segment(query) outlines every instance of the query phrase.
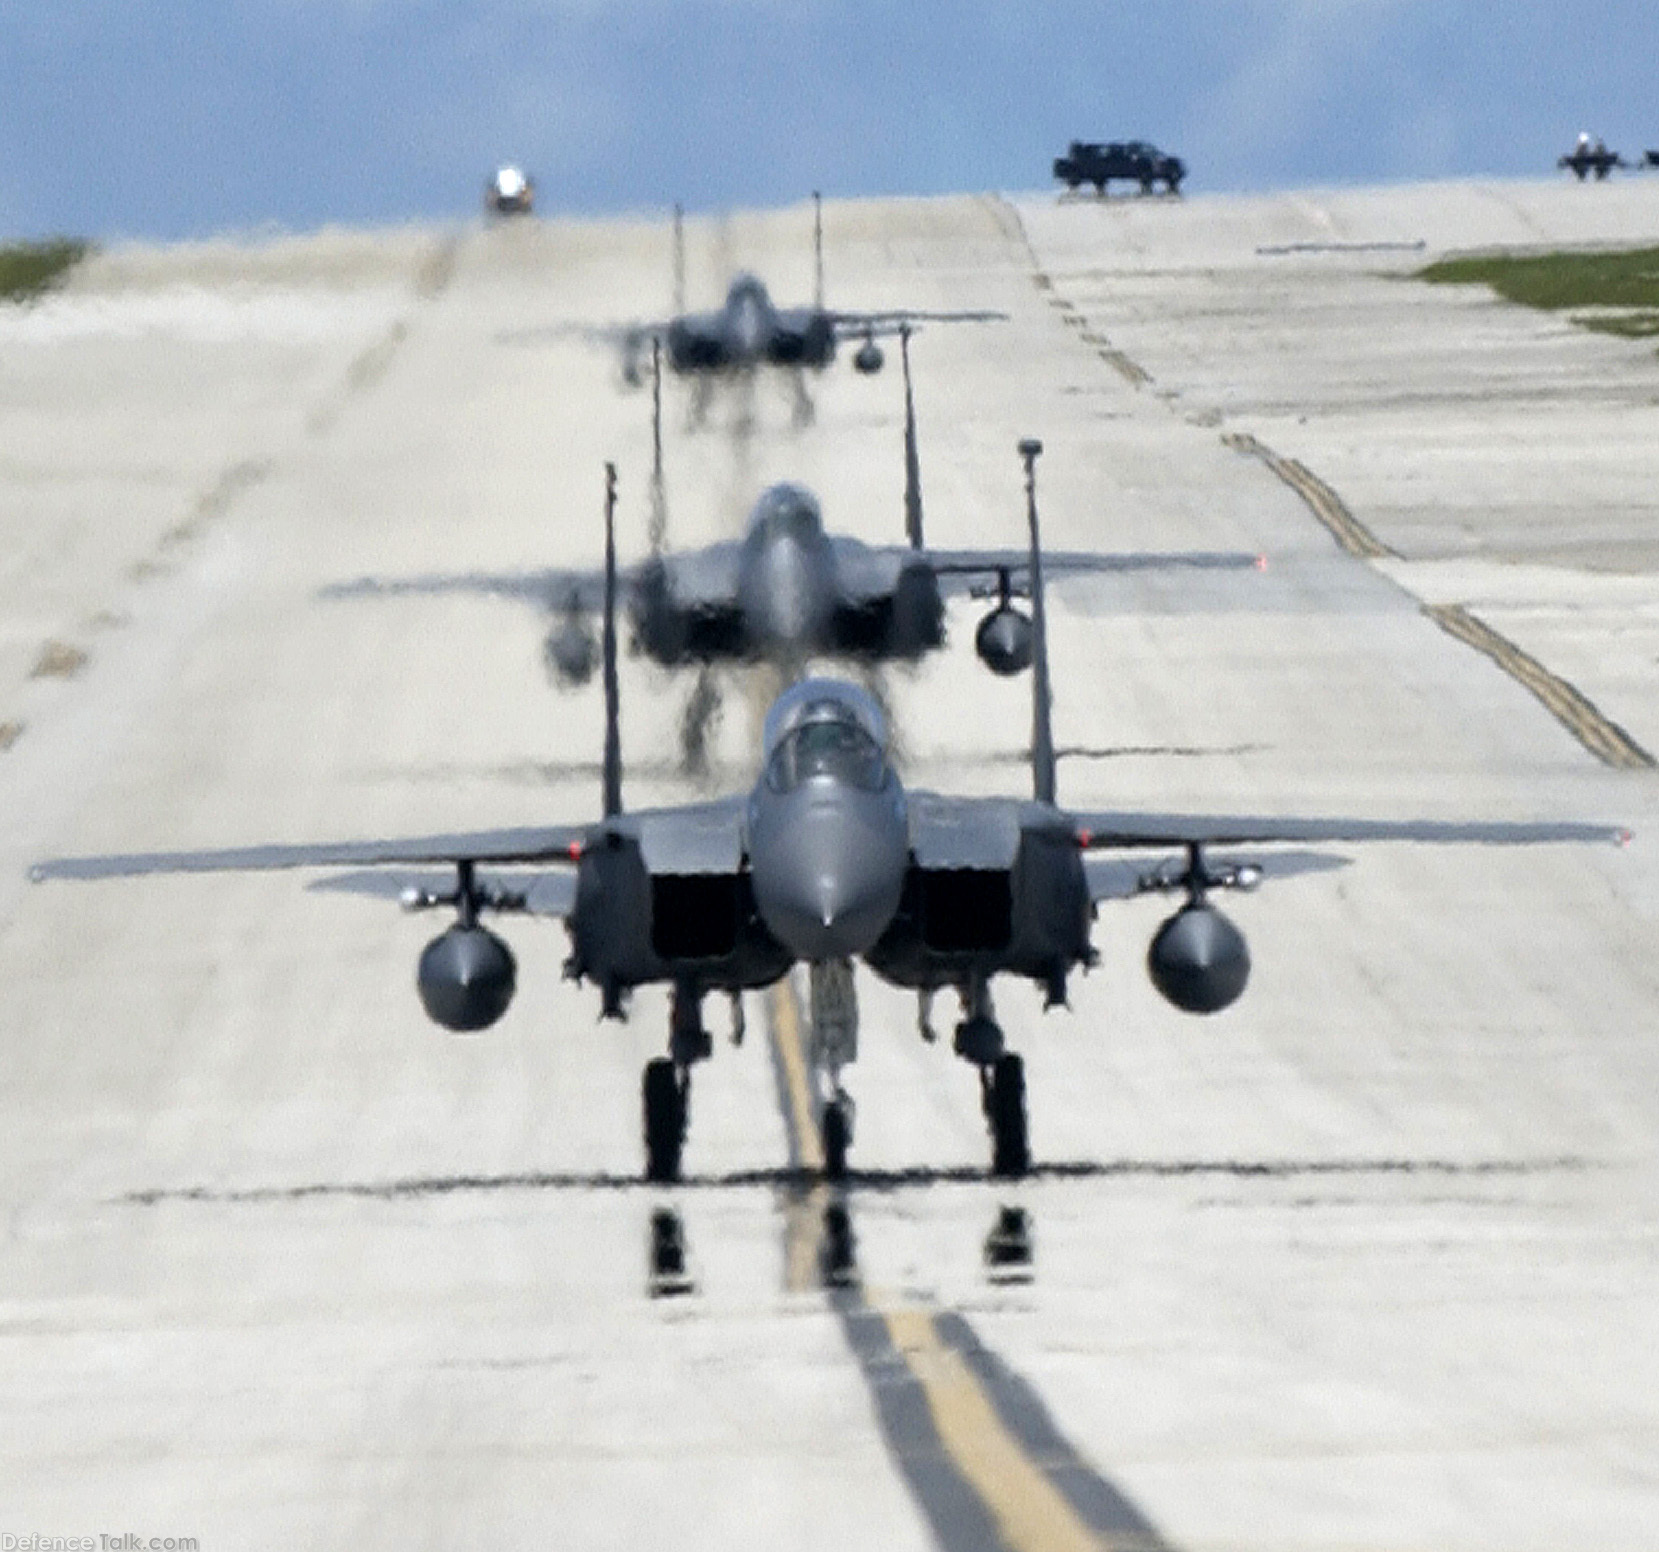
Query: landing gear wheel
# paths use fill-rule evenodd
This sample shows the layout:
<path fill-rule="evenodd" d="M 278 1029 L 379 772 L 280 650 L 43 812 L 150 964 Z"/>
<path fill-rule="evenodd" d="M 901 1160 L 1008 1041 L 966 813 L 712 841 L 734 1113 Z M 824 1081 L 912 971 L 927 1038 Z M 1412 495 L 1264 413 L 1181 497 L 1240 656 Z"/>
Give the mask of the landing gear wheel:
<path fill-rule="evenodd" d="M 1029 1172 L 1030 1162 L 1025 1099 L 1025 1083 L 1022 1058 L 1013 1052 L 1000 1057 L 992 1068 L 985 1096 L 987 1116 L 991 1131 L 993 1146 L 992 1173 L 996 1176 L 1006 1178 L 1023 1176 Z"/>
<path fill-rule="evenodd" d="M 646 1178 L 652 1182 L 671 1183 L 680 1179 L 682 1149 L 686 1130 L 686 1096 L 673 1062 L 666 1058 L 658 1058 L 646 1063 L 642 1084 Z"/>
<path fill-rule="evenodd" d="M 822 1133 L 825 1175 L 832 1180 L 841 1180 L 845 1178 L 847 1166 L 847 1153 L 850 1142 L 850 1127 L 845 1109 L 839 1101 L 827 1104 L 823 1112 Z"/>

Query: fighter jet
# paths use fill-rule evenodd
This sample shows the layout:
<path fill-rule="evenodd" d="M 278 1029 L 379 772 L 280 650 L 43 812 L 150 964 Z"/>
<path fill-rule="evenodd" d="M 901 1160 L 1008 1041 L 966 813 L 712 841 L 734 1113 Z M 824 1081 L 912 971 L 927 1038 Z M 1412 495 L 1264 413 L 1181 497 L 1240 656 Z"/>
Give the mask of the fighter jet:
<path fill-rule="evenodd" d="M 624 380 L 637 387 L 656 344 L 669 370 L 683 376 L 706 380 L 767 367 L 819 371 L 831 365 L 841 344 L 860 341 L 852 365 L 863 376 L 881 371 L 886 355 L 876 341 L 922 322 L 1004 322 L 1007 314 L 990 310 L 938 311 L 895 309 L 861 312 L 832 310 L 825 305 L 821 200 L 814 192 L 814 298 L 810 305 L 778 306 L 762 279 L 746 271 L 731 279 L 721 306 L 711 311 L 691 312 L 684 309 L 684 256 L 681 211 L 676 207 L 674 218 L 674 314 L 664 319 L 640 322 L 568 325 L 513 331 L 507 338 L 517 341 L 576 336 L 619 347 Z"/>
<path fill-rule="evenodd" d="M 1592 140 L 1588 133 L 1581 132 L 1571 153 L 1558 158 L 1558 167 L 1572 171 L 1581 183 L 1593 172 L 1597 181 L 1605 180 L 1613 168 L 1624 168 L 1629 166 L 1618 153 L 1609 151 L 1602 139 Z"/>
<path fill-rule="evenodd" d="M 1174 890 L 1186 898 L 1152 938 L 1147 965 L 1156 989 L 1177 1008 L 1203 1015 L 1227 1008 L 1243 993 L 1251 965 L 1243 935 L 1211 902 L 1212 893 L 1259 882 L 1260 861 L 1211 858 L 1213 846 L 1405 841 L 1505 844 L 1623 839 L 1601 825 L 1468 823 L 1071 811 L 1057 804 L 1034 468 L 1038 444 L 1024 442 L 1033 612 L 1033 796 L 984 799 L 905 790 L 891 762 L 882 714 L 861 688 L 834 680 L 804 680 L 781 695 L 765 720 L 762 770 L 750 790 L 715 802 L 623 812 L 615 633 L 614 470 L 607 498 L 606 569 L 613 582 L 603 640 L 606 715 L 601 819 L 592 822 L 425 838 L 59 859 L 36 865 L 35 880 L 225 870 L 444 865 L 454 883 L 405 886 L 406 906 L 454 908 L 457 919 L 422 951 L 415 980 L 427 1016 L 450 1031 L 475 1032 L 497 1023 L 512 1002 L 517 970 L 510 947 L 479 920 L 485 910 L 562 917 L 572 944 L 566 974 L 598 986 L 604 1016 L 622 1017 L 630 988 L 657 982 L 672 987 L 668 1053 L 647 1063 L 642 1082 L 645 1175 L 664 1182 L 680 1178 L 692 1068 L 713 1051 L 700 1009 L 709 992 L 729 993 L 740 1034 L 743 991 L 770 985 L 802 963 L 810 974 L 813 1062 L 824 1082 L 821 1123 L 827 1173 L 846 1172 L 853 1112 L 839 1075 L 857 1049 L 854 962 L 919 995 L 924 1036 L 934 992 L 954 988 L 963 1005 L 953 1049 L 979 1071 L 996 1175 L 1017 1176 L 1030 1169 L 1024 1070 L 993 1015 L 991 981 L 1004 974 L 1035 981 L 1051 1006 L 1064 1002 L 1069 974 L 1095 962 L 1089 931 L 1097 902 L 1149 890 Z M 1148 871 L 1090 864 L 1097 852 L 1177 851 L 1181 861 Z M 490 881 L 479 868 L 515 864 L 539 870 L 523 878 Z"/>
<path fill-rule="evenodd" d="M 678 374 L 727 373 L 766 365 L 821 370 L 832 363 L 839 345 L 854 339 L 862 341 L 852 360 L 855 370 L 867 376 L 880 370 L 885 359 L 876 338 L 896 335 L 905 322 L 1001 322 L 1007 315 L 989 310 L 939 311 L 907 310 L 848 312 L 826 309 L 820 294 L 810 306 L 778 307 L 761 278 L 745 271 L 731 279 L 722 307 L 710 312 L 682 314 L 663 321 L 626 326 L 622 333 L 625 375 L 632 381 L 641 377 L 640 365 L 653 339 L 661 341 L 668 367 Z"/>
<path fill-rule="evenodd" d="M 617 583 L 636 649 L 665 667 L 767 661 L 797 672 L 811 656 L 871 661 L 914 660 L 943 644 L 945 600 L 970 595 L 995 601 L 976 631 L 976 651 L 990 669 L 1005 676 L 1025 669 L 1031 660 L 1031 622 L 1013 601 L 1028 592 L 1028 561 L 1024 551 L 928 549 L 922 541 L 919 512 L 912 508 L 908 544 L 884 546 L 826 532 L 818 499 L 800 485 L 784 483 L 768 488 L 753 506 L 742 538 L 651 558 L 621 571 Z M 546 664 L 562 684 L 581 684 L 591 676 L 596 656 L 592 625 L 603 604 L 604 572 L 550 569 L 523 573 L 436 575 L 397 580 L 365 578 L 323 589 L 328 598 L 465 592 L 522 600 L 546 610 L 556 620 L 545 642 Z M 1044 557 L 1050 572 L 1069 576 L 1169 569 L 1254 569 L 1259 556 L 1230 552 L 1059 552 Z"/>

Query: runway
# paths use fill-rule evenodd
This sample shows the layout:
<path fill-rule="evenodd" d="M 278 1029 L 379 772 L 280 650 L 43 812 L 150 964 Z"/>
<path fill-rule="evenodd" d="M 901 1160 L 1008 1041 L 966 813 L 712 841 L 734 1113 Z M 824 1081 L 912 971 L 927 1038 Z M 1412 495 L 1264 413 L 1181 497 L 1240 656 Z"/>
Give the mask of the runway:
<path fill-rule="evenodd" d="M 1044 539 L 1055 547 L 1244 549 L 1268 558 L 1261 573 L 1066 581 L 1051 596 L 1060 801 L 1084 807 L 1610 821 L 1635 832 L 1627 848 L 1345 848 L 1227 905 L 1252 942 L 1254 982 L 1234 1010 L 1196 1022 L 1160 1002 L 1142 965 L 1165 900 L 1104 904 L 1096 969 L 1047 1017 L 1034 988 L 999 986 L 998 1013 L 1028 1065 L 1034 1175 L 992 1182 L 975 1072 L 917 1034 L 915 1003 L 861 973 L 853 1180 L 827 1187 L 800 1063 L 800 985 L 749 998 L 741 1046 L 711 1000 L 715 1058 L 697 1070 L 683 1187 L 640 1181 L 639 1071 L 665 1043 L 667 998 L 638 994 L 626 1024 L 599 1023 L 597 993 L 562 981 L 563 930 L 509 918 L 521 983 L 508 1017 L 484 1037 L 446 1037 L 420 1015 L 414 959 L 442 922 L 279 874 L 30 886 L 28 864 L 52 854 L 415 834 L 596 817 L 602 717 L 597 685 L 560 693 L 542 670 L 545 616 L 487 596 L 318 598 L 340 580 L 593 563 L 608 459 L 619 466 L 623 558 L 644 554 L 650 522 L 650 395 L 624 389 L 613 357 L 558 328 L 659 312 L 672 296 L 667 222 L 563 220 L 111 249 L 34 310 L 0 312 L 0 1095 L 0 1535 L 196 1537 L 200 1547 L 1041 1547 L 1638 1552 L 1659 1537 L 1659 360 L 1653 349 L 1409 274 L 1458 248 L 1659 240 L 1659 180 L 1478 184 L 1097 202 L 1039 194 L 825 205 L 831 306 L 1004 309 L 1004 326 L 925 329 L 912 341 L 927 538 L 942 547 L 1022 542 L 1021 437 L 1038 436 Z M 860 378 L 843 361 L 810 382 L 813 424 L 795 427 L 787 384 L 715 397 L 701 427 L 671 382 L 664 452 L 669 546 L 733 535 L 762 487 L 788 477 L 817 492 L 830 528 L 895 543 L 903 533 L 899 374 Z M 910 785 L 968 792 L 1028 791 L 1029 686 L 980 668 L 964 604 L 942 655 L 876 676 Z M 725 674 L 703 774 L 678 762 L 689 684 L 625 656 L 621 708 L 630 807 L 740 789 L 752 777 L 762 686 Z M 732 267 L 754 267 L 781 302 L 811 295 L 811 208 L 688 221 L 689 302 L 713 305 Z"/>

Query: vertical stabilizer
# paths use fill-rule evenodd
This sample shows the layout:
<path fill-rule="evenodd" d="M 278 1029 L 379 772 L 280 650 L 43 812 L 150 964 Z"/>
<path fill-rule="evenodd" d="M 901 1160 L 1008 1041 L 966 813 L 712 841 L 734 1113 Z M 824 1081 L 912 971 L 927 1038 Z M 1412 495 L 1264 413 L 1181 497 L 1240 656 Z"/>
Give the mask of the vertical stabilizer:
<path fill-rule="evenodd" d="M 1033 620 L 1033 726 L 1031 750 L 1035 800 L 1052 805 L 1056 802 L 1056 760 L 1052 730 L 1052 706 L 1041 551 L 1035 489 L 1035 463 L 1043 448 L 1037 439 L 1023 439 L 1018 446 L 1024 463 L 1029 527 L 1029 583 Z"/>
<path fill-rule="evenodd" d="M 905 468 L 904 510 L 907 539 L 913 551 L 924 548 L 922 501 L 920 486 L 919 455 L 910 370 L 909 345 L 911 325 L 905 321 L 899 330 L 905 406 L 904 438 Z"/>
<path fill-rule="evenodd" d="M 684 313 L 686 304 L 686 276 L 683 207 L 676 202 L 673 213 L 672 254 L 673 280 L 673 299 L 672 316 L 679 317 Z"/>
<path fill-rule="evenodd" d="M 620 743 L 616 616 L 617 572 L 614 526 L 616 498 L 616 469 L 614 463 L 606 463 L 604 578 L 602 635 L 602 674 L 605 705 L 605 725 L 602 770 L 603 817 L 609 819 L 622 813 L 622 767 Z"/>
<path fill-rule="evenodd" d="M 813 191 L 814 213 L 814 309 L 822 312 L 825 305 L 824 267 L 822 228 L 822 205 L 820 191 Z"/>
<path fill-rule="evenodd" d="M 648 549 L 652 558 L 660 555 L 665 544 L 667 520 L 662 431 L 662 347 L 660 338 L 654 337 L 652 341 L 652 429 L 653 457 L 650 490 L 650 515 L 648 529 Z"/>

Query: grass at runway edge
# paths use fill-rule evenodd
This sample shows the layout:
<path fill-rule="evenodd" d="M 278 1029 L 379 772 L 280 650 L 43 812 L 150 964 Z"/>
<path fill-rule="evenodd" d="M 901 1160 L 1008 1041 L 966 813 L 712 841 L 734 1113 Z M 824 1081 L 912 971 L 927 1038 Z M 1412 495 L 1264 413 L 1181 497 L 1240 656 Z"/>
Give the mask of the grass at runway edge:
<path fill-rule="evenodd" d="M 1481 254 L 1442 260 L 1417 271 L 1416 278 L 1434 284 L 1486 284 L 1507 300 L 1542 310 L 1557 311 L 1592 308 L 1600 311 L 1575 317 L 1572 321 L 1591 330 L 1632 338 L 1659 336 L 1659 247 L 1622 250 L 1562 251 L 1532 254 Z"/>
<path fill-rule="evenodd" d="M 0 300 L 25 301 L 35 298 L 62 280 L 72 266 L 90 251 L 90 244 L 82 239 L 57 238 L 36 242 L 19 242 L 0 245 Z"/>

